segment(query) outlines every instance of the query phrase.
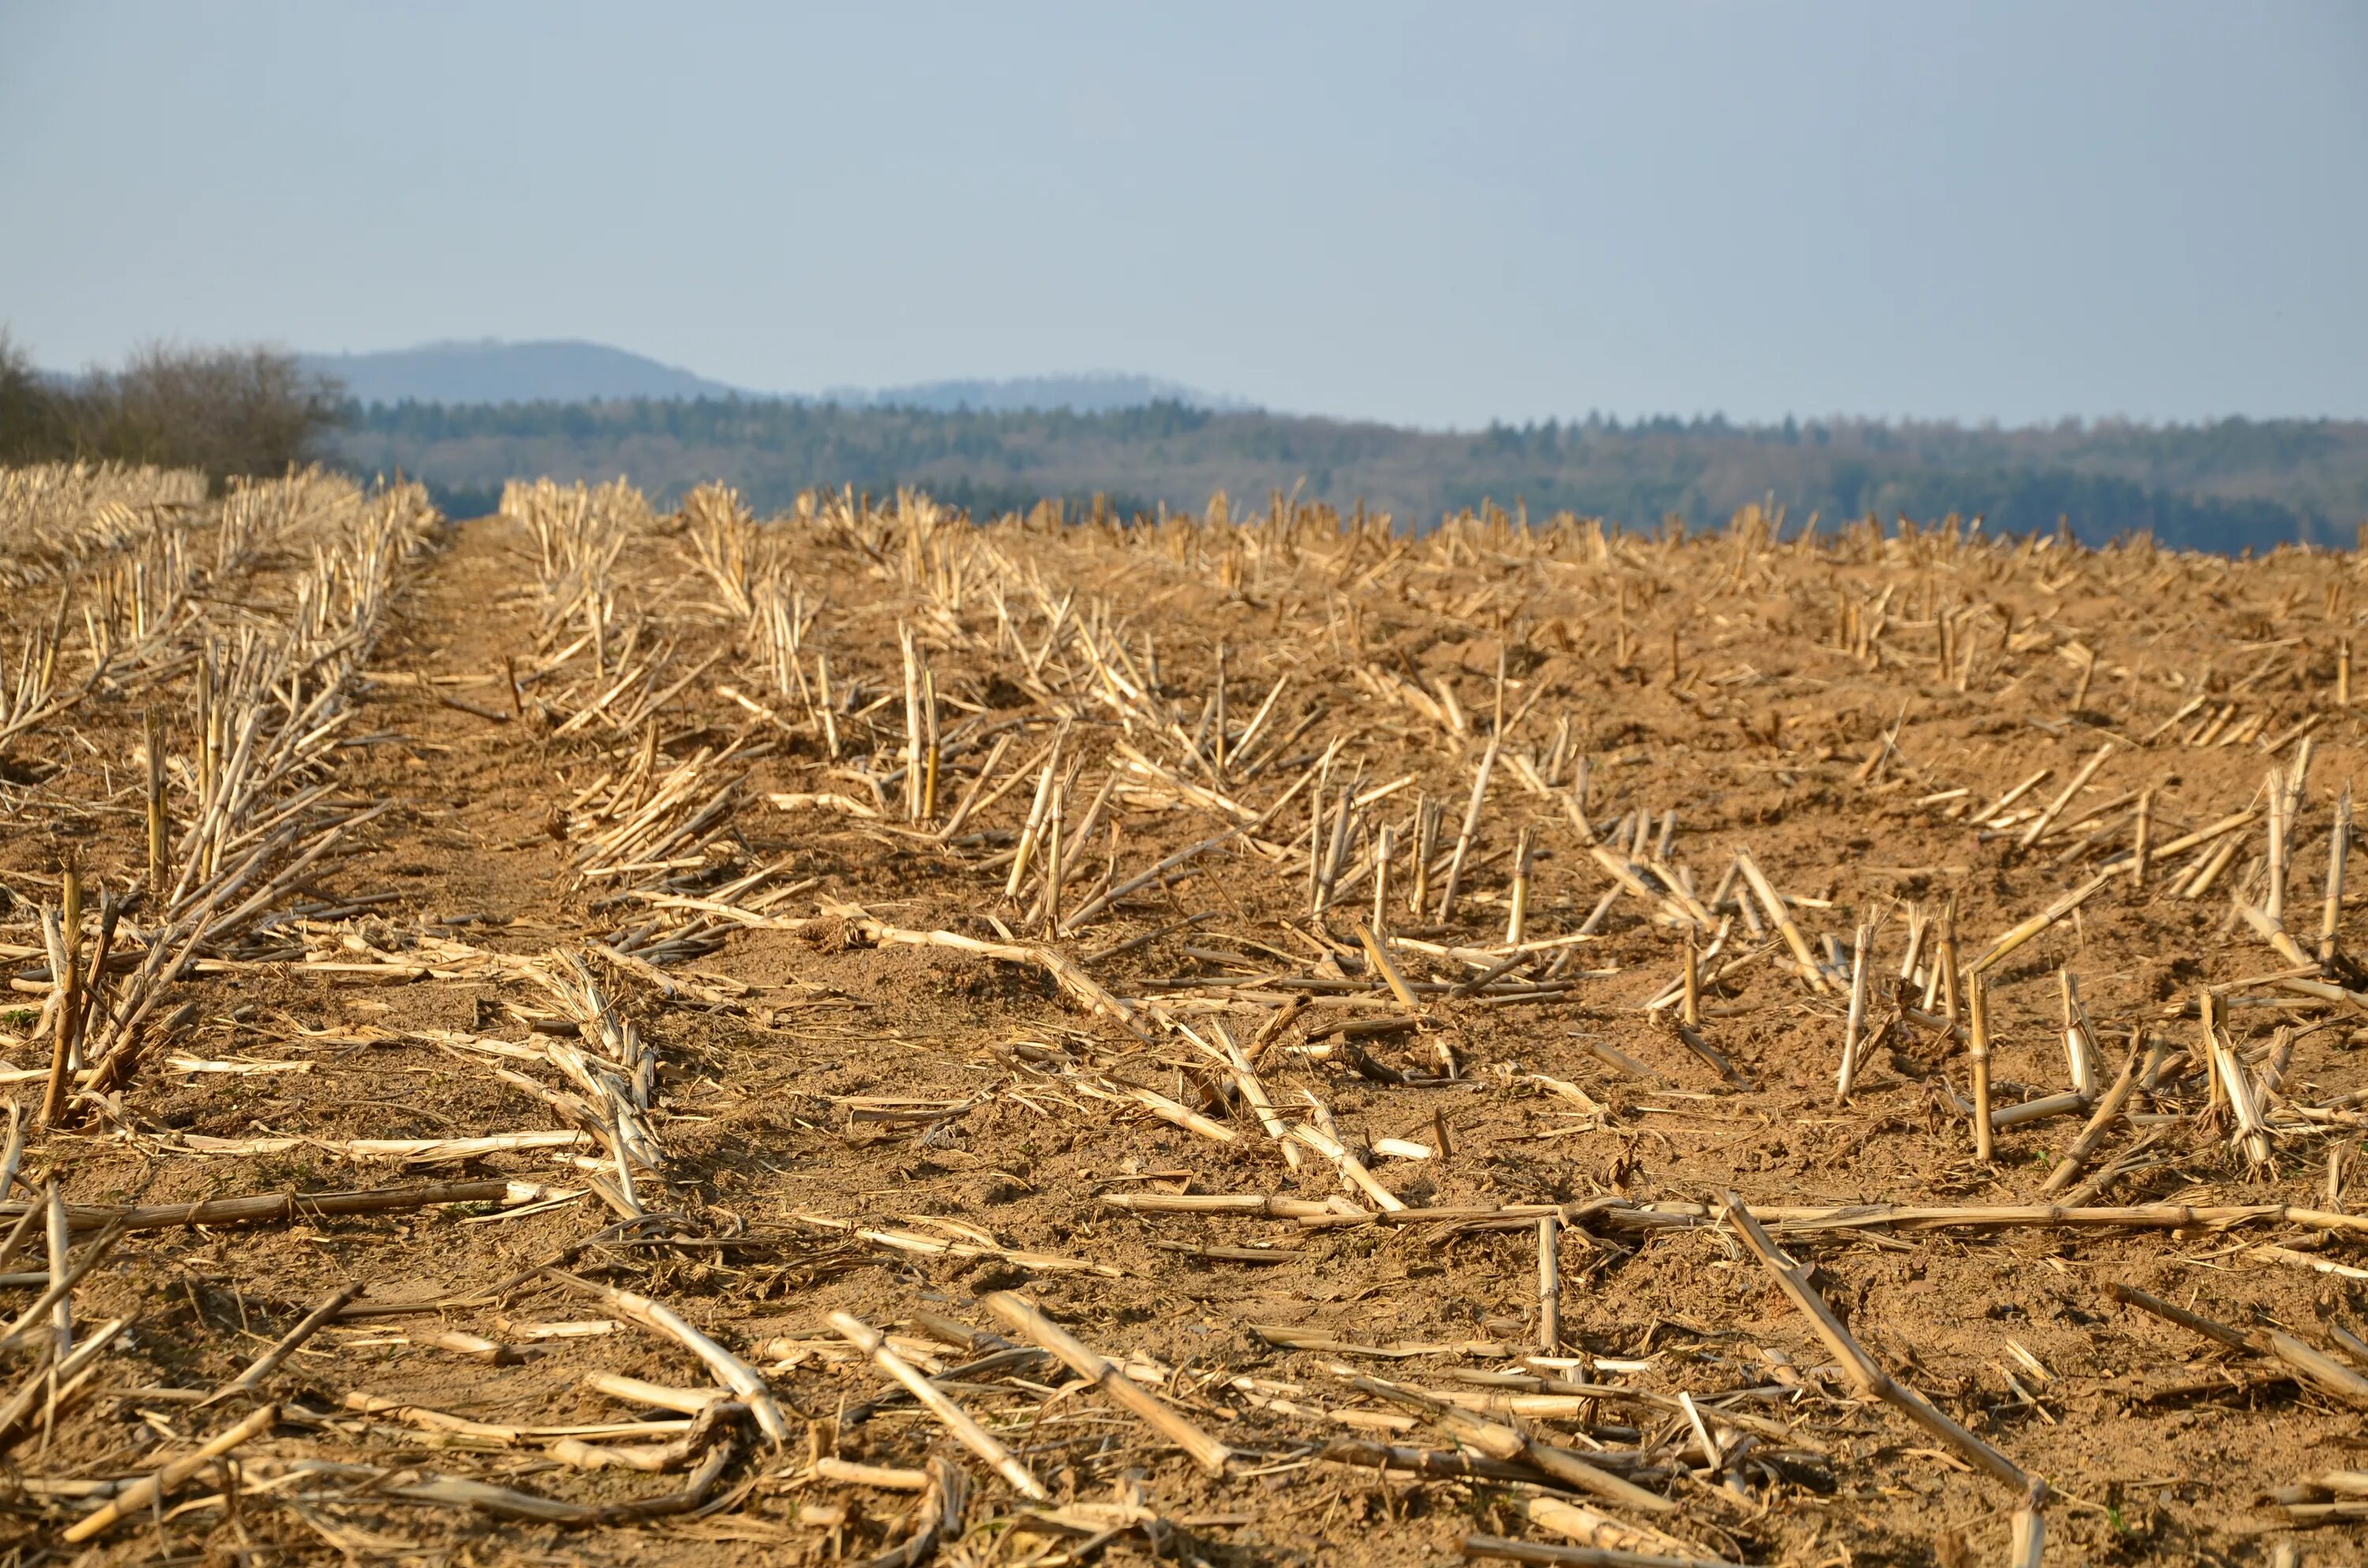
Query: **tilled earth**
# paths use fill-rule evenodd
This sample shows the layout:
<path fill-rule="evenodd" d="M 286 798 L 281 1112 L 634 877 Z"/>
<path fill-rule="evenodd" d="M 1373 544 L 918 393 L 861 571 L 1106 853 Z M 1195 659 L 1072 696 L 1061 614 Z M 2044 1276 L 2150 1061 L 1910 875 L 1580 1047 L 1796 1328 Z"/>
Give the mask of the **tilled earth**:
<path fill-rule="evenodd" d="M 1455 1555 L 1473 1535 L 1573 1545 L 1547 1497 L 1595 1510 L 1600 1547 L 1797 1565 L 2006 1562 L 2017 1489 L 1856 1380 L 1730 1210 L 1757 1212 L 1868 1358 L 2043 1486 L 2049 1562 L 2351 1561 L 2366 1539 L 2340 1506 L 2363 1436 L 2362 1105 L 2361 914 L 2327 881 L 2362 740 L 2347 690 L 2358 559 L 2294 551 L 2248 562 L 1867 524 L 1804 542 L 1756 512 L 1714 533 L 1647 538 L 1485 515 L 1417 538 L 1312 508 L 1122 525 L 1049 512 L 980 528 L 922 502 L 826 498 L 763 524 L 715 492 L 665 517 L 630 494 L 518 489 L 504 517 L 419 527 L 333 687 L 343 726 L 275 781 L 225 864 L 305 790 L 330 844 L 294 837 L 200 928 L 150 880 L 142 715 L 158 716 L 170 883 L 209 798 L 197 686 L 243 634 L 295 620 L 337 502 L 192 589 L 159 634 L 111 665 L 97 650 L 109 557 L 44 563 L 0 616 L 0 661 L 55 637 L 63 705 L 0 743 L 0 927 L 17 993 L 0 1025 L 26 1121 L 10 1311 L 42 1294 L 45 1192 L 63 1192 L 78 1256 L 117 1207 L 387 1189 L 387 1209 L 131 1228 L 70 1293 L 75 1327 L 126 1323 L 51 1403 L 37 1323 L 0 1381 L 36 1392 L 8 1430 L 17 1561 L 84 1551 L 64 1533 L 122 1488 L 275 1401 L 256 1435 L 94 1538 L 97 1561 L 744 1562 L 855 1560 L 1401 1562 Z M 72 869 L 87 910 L 135 892 L 116 951 L 190 950 L 120 1061 L 41 1126 L 57 1014 L 40 924 Z M 1019 1297 L 1231 1453 L 1215 1467 L 1028 1345 L 1000 1291 Z M 944 1386 L 1043 1486 L 1024 1496 L 856 1351 L 831 1314 L 862 1318 Z M 714 1371 L 602 1290 L 655 1301 L 762 1375 L 787 1440 L 735 1404 L 685 1435 Z M 1456 1476 L 1474 1415 L 1666 1499 L 1634 1507 L 1515 1460 Z M 2065 1099 L 1975 1148 L 1970 1006 L 1982 988 L 1993 1106 Z M 253 1386 L 201 1406 L 332 1291 L 342 1306 Z M 1541 1320 L 1540 1216 L 1556 1220 L 1559 1327 Z M 2231 1346 L 2116 1297 L 2121 1285 L 2235 1329 Z M 2274 1331 L 2328 1359 L 2319 1376 L 2267 1349 Z M 583 1449 L 688 1447 L 625 1469 Z M 1679 1025 L 1689 943 L 1702 981 L 1694 1024 Z M 165 528 L 223 527 L 185 502 Z M 2078 1168 L 2043 1187 L 2092 1119 Z"/>

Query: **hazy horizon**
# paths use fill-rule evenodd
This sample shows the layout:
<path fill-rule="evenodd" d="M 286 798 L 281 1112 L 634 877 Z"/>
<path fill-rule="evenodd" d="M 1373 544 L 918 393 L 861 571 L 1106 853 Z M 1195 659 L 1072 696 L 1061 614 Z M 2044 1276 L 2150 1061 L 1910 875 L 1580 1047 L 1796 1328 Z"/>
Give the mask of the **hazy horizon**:
<path fill-rule="evenodd" d="M 1592 409 L 1546 415 L 1493 416 L 1472 425 L 1428 425 L 1320 411 L 1279 410 L 1241 400 L 1208 405 L 1210 413 L 1264 414 L 1383 425 L 1427 433 L 1472 434 L 1494 425 L 1579 425 L 1597 418 L 1620 426 L 1638 426 L 1664 420 L 1726 420 L 1740 428 L 1772 429 L 1792 423 L 1802 426 L 1887 424 L 1902 427 L 1952 425 L 1970 430 L 1993 429 L 2009 433 L 2081 427 L 2187 428 L 2238 418 L 2269 424 L 2286 419 L 2348 424 L 2368 423 L 2368 415 L 2332 415 L 2254 416 L 2241 414 L 2149 420 L 2123 415 L 2068 415 L 2013 423 L 1991 419 L 1960 419 L 1946 415 L 1869 415 L 1844 410 L 1792 411 L 1766 419 L 1742 419 L 1715 409 L 1692 411 Z M 1104 367 L 1018 377 L 988 378 L 958 377 L 888 387 L 833 387 L 817 390 L 748 388 L 718 383 L 703 394 L 858 406 L 884 403 L 890 393 L 976 383 L 1015 388 L 1033 382 L 1163 381 L 1160 378 Z M 533 348 L 557 347 L 616 349 L 620 347 L 577 339 L 509 340 L 445 340 L 412 346 L 419 351 L 455 347 Z M 698 368 L 652 359 L 648 362 L 665 370 L 710 382 Z M 1179 389 L 1223 400 L 1230 396 L 1223 388 Z M 687 394 L 646 394 L 645 400 L 661 402 Z M 304 353 L 307 361 L 326 361 L 338 356 Z M 404 354 L 402 349 L 360 352 Z M 1009 411 L 980 407 L 980 413 Z M 631 400 L 645 394 L 620 394 Z"/>
<path fill-rule="evenodd" d="M 1806 7 L 1318 6 L 1133 14 L 1065 7 L 795 13 L 724 8 L 666 17 L 618 6 L 364 8 L 13 4 L 0 7 L 0 201 L 43 218 L 40 243 L 0 251 L 0 324 L 59 369 L 113 359 L 139 340 L 270 341 L 324 355 L 490 337 L 607 344 L 731 385 L 788 393 L 1118 371 L 1289 411 L 1447 429 L 1604 414 L 1992 421 L 2368 415 L 2368 206 L 2350 196 L 2368 155 L 2368 13 L 2336 4 L 2250 9 L 2119 4 Z"/>

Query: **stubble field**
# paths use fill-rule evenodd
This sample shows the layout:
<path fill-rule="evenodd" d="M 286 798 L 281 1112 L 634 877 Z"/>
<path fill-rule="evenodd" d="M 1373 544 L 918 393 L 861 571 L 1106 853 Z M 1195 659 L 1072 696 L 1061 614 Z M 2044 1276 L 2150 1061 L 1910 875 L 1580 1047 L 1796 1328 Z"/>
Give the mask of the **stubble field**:
<path fill-rule="evenodd" d="M 2368 926 L 2341 876 L 2362 732 L 2348 703 L 2359 558 L 2294 550 L 2248 561 L 1871 521 L 1817 534 L 1752 509 L 1718 530 L 1637 535 L 1486 513 L 1419 536 L 1290 504 L 1129 523 L 1051 510 L 981 524 L 916 497 L 817 496 L 768 521 L 712 489 L 662 515 L 629 489 L 514 485 L 500 517 L 453 525 L 417 491 L 303 474 L 211 497 L 192 476 L 51 468 L 0 476 L 0 1052 L 16 1105 L 0 1216 L 0 1426 L 15 1560 L 472 1562 L 1408 1563 L 1446 1559 L 1801 1564 L 2349 1561 L 2368 1539 L 2368 1226 L 2352 1166 L 2368 1111 Z"/>

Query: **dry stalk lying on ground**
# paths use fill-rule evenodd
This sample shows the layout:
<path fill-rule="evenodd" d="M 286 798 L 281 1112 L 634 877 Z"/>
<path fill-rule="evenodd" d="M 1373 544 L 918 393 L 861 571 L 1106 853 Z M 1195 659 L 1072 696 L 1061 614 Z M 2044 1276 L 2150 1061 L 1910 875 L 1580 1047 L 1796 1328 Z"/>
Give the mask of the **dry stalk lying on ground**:
<path fill-rule="evenodd" d="M 2349 1551 L 2368 1488 L 2328 1460 L 2368 1403 L 2358 1146 L 2368 1127 L 2368 984 L 2346 871 L 2361 737 L 2348 687 L 2359 558 L 2296 549 L 2246 562 L 1871 519 L 1814 531 L 1755 506 L 1712 533 L 1470 513 L 1425 533 L 1296 503 L 1122 520 L 1102 506 L 976 520 L 919 494 L 814 494 L 770 520 L 717 484 L 662 513 L 627 484 L 513 483 L 496 518 L 451 528 L 416 490 L 300 473 L 210 497 L 188 475 L 57 468 L 0 474 L 0 1050 L 18 1095 L 0 1166 L 0 1435 L 19 1479 L 11 1545 L 384 1558 L 544 1553 L 552 1532 L 636 1531 L 598 1550 L 701 1562 L 720 1541 L 881 1562 L 1079 1562 L 1122 1541 L 1167 1558 L 1722 1563 L 2239 1557 L 2289 1528 Z"/>

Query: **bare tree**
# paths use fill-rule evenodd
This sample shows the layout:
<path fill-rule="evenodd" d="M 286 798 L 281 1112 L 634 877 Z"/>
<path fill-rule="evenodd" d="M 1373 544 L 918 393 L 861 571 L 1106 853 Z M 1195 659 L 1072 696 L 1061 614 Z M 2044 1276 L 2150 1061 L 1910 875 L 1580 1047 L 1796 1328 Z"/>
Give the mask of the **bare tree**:
<path fill-rule="evenodd" d="M 71 425 L 57 388 L 50 384 L 33 365 L 28 353 L 0 329 L 0 463 L 26 463 L 64 456 L 72 450 Z"/>
<path fill-rule="evenodd" d="M 305 371 L 294 356 L 265 347 L 204 348 L 153 342 L 135 350 L 120 369 L 93 374 L 72 395 L 75 447 L 85 455 L 205 471 L 214 477 L 276 473 L 324 456 L 326 438 L 340 422 L 340 388 L 334 380 Z"/>

